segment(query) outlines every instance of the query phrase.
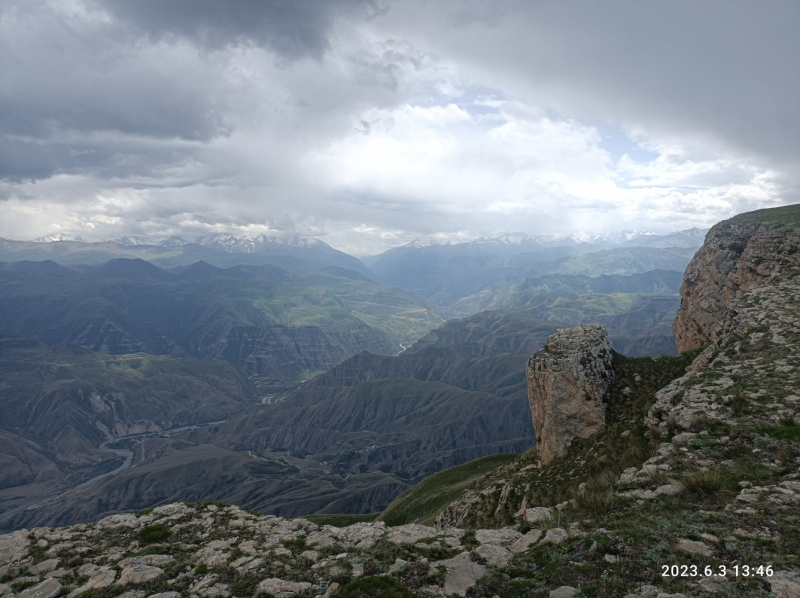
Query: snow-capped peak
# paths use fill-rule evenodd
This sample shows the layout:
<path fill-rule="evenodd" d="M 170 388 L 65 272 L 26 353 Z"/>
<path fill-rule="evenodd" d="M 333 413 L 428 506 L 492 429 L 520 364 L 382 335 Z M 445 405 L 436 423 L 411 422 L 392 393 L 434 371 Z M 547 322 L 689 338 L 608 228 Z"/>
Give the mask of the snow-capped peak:
<path fill-rule="evenodd" d="M 79 235 L 75 236 L 61 233 L 52 233 L 35 239 L 35 242 L 44 243 L 48 243 L 66 241 L 83 242 L 87 242 Z"/>

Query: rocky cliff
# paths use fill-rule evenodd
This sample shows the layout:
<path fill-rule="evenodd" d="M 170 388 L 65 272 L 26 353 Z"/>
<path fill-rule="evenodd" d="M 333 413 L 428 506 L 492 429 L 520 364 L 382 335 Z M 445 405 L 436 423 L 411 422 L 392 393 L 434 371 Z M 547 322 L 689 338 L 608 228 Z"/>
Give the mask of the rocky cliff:
<path fill-rule="evenodd" d="M 574 328 L 559 330 L 547 339 L 545 347 L 531 357 L 527 365 L 528 397 L 537 439 L 538 453 L 543 465 L 547 465 L 554 459 L 564 455 L 574 439 L 590 437 L 602 428 L 605 422 L 606 404 L 603 400 L 614 377 L 612 365 L 612 347 L 605 328 L 596 323 Z"/>
<path fill-rule="evenodd" d="M 724 322 L 732 301 L 751 289 L 782 272 L 800 267 L 800 231 L 797 227 L 800 216 L 800 205 L 747 213 L 719 223 L 710 230 L 703 246 L 696 254 L 687 268 L 680 292 L 682 297 L 681 305 L 673 325 L 673 331 L 679 351 L 701 347 L 717 338 L 720 325 Z"/>

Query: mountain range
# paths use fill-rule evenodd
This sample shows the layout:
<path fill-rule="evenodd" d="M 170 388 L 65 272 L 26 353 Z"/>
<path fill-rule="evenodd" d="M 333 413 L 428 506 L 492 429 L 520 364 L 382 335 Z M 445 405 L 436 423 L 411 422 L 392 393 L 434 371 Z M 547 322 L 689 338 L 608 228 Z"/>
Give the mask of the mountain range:
<path fill-rule="evenodd" d="M 443 321 L 442 317 L 422 300 L 401 289 L 383 287 L 352 271 L 289 271 L 273 266 L 238 266 L 223 270 L 202 262 L 168 271 L 142 260 L 117 259 L 95 266 L 68 267 L 52 262 L 21 262 L 0 264 L 0 334 L 34 338 L 51 345 L 66 344 L 116 355 L 137 352 L 225 360 L 261 375 L 266 386 L 285 387 L 335 365 L 363 350 L 392 355 Z"/>

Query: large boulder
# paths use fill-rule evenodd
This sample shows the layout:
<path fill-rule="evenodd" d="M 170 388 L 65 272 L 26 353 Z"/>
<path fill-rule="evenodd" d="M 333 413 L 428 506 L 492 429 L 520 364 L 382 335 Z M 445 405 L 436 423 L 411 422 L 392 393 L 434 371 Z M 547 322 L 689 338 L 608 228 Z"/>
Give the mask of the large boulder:
<path fill-rule="evenodd" d="M 528 395 L 534 425 L 539 456 L 544 465 L 566 453 L 573 440 L 592 436 L 604 427 L 606 406 L 604 398 L 614 378 L 612 363 L 612 346 L 605 328 L 597 323 L 569 329 L 561 329 L 547 339 L 545 347 L 531 357 L 527 366 Z"/>

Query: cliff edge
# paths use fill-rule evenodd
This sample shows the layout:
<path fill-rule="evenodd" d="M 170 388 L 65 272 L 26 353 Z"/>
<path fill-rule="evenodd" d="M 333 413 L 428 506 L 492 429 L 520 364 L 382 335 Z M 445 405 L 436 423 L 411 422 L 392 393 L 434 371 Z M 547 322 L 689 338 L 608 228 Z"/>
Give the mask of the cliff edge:
<path fill-rule="evenodd" d="M 588 438 L 604 427 L 606 406 L 604 398 L 614 378 L 612 363 L 612 347 L 606 329 L 597 323 L 567 329 L 561 329 L 547 339 L 546 346 L 532 356 L 527 365 L 528 397 L 536 435 L 539 456 L 543 465 L 547 465 L 553 460 L 564 455 L 575 438 Z"/>
<path fill-rule="evenodd" d="M 782 272 L 800 267 L 800 204 L 781 208 L 749 212 L 719 223 L 709 230 L 704 244 L 687 267 L 681 289 L 681 305 L 673 325 L 673 331 L 679 351 L 698 348 L 716 339 L 732 302 L 753 288 Z"/>

